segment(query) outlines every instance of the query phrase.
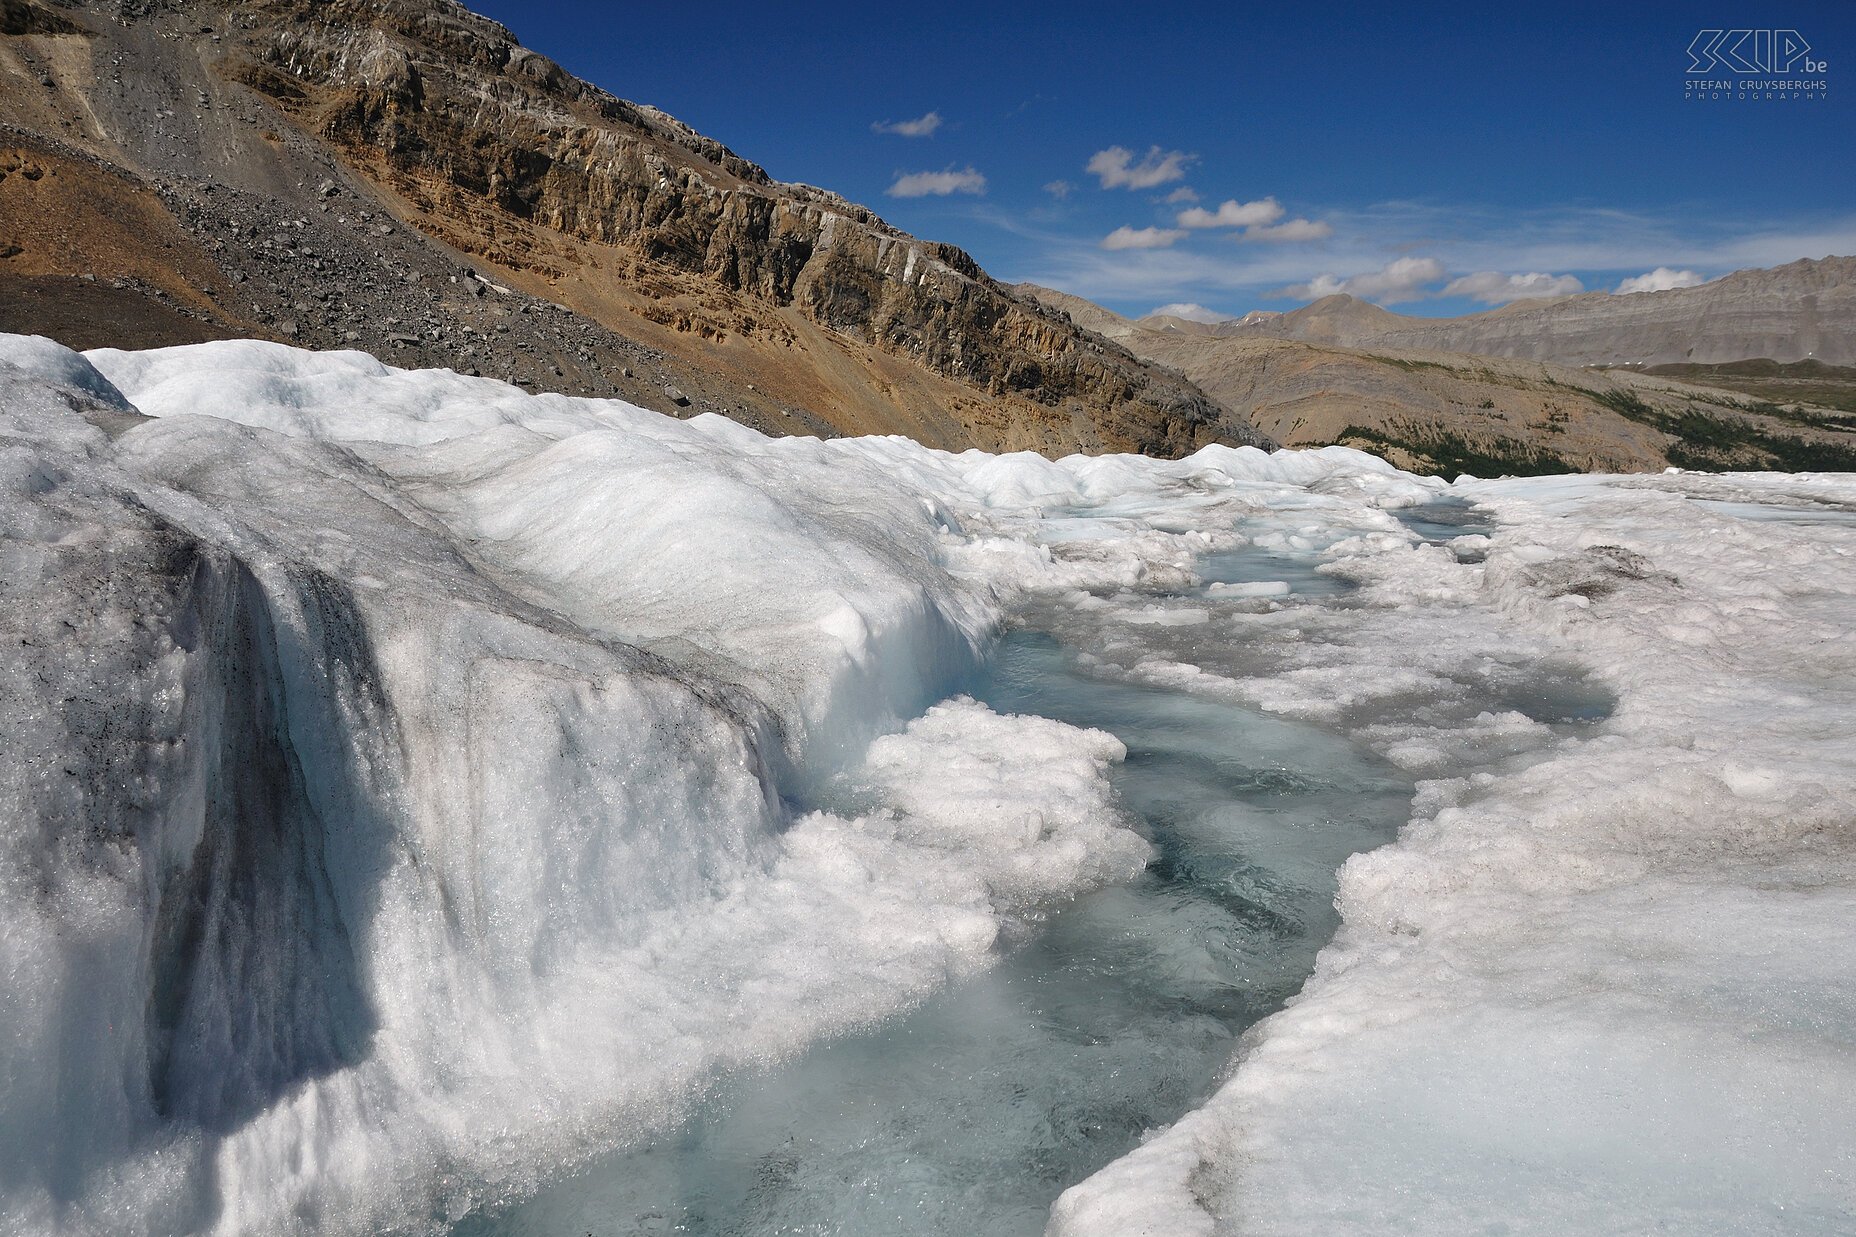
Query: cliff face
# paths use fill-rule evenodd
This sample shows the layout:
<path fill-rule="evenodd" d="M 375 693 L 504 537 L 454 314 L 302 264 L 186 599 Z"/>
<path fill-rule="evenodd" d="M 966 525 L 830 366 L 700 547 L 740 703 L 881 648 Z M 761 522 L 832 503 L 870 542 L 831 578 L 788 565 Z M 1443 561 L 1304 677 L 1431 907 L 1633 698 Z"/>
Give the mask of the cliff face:
<path fill-rule="evenodd" d="M 195 180 L 286 198 L 321 179 L 311 163 L 333 161 L 332 197 L 375 197 L 382 211 L 355 211 L 368 233 L 411 225 L 426 241 L 514 292 L 537 295 L 706 375 L 726 396 L 696 403 L 759 422 L 807 408 L 840 432 L 907 432 L 938 445 L 1183 453 L 1209 441 L 1263 441 L 1250 427 L 1193 386 L 996 284 L 959 248 L 913 238 L 831 192 L 773 181 L 761 168 L 661 112 L 610 96 L 519 45 L 506 29 L 445 0 L 262 0 L 234 5 L 120 5 L 95 2 L 65 11 L 82 30 L 62 42 L 89 40 L 88 71 L 61 76 L 53 92 L 78 95 L 59 133 L 92 154 L 133 168 L 182 196 Z M 291 295 L 248 316 L 317 343 L 314 300 Z M 314 271 L 289 276 L 315 293 Z M 10 26 L 44 25 L 44 16 L 20 16 Z M 114 74 L 97 73 L 106 52 Z"/>

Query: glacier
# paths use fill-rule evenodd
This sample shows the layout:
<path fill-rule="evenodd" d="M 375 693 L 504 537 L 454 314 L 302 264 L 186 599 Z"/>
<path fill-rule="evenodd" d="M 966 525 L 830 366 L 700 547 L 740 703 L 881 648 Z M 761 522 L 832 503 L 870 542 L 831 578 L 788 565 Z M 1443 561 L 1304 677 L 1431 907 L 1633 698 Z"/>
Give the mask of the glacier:
<path fill-rule="evenodd" d="M 939 453 L 902 439 L 770 439 L 711 415 L 678 421 L 616 402 L 528 394 L 499 382 L 251 341 L 79 355 L 46 340 L 0 335 L 0 503 L 5 507 L 0 680 L 0 1231 L 102 1233 L 429 1230 L 528 1196 L 577 1164 L 675 1129 L 717 1086 L 894 1020 L 991 967 L 1082 895 L 1135 880 L 1155 855 L 1114 788 L 1124 743 L 1103 729 L 993 708 L 967 694 L 1008 627 L 1050 632 L 1097 678 L 1253 710 L 1346 736 L 1416 784 L 1399 836 L 1339 867 L 1338 928 L 1298 995 L 1248 1031 L 1219 1087 L 1055 1201 L 1051 1234 L 1432 1232 L 1847 1231 L 1856 1215 L 1856 951 L 1856 756 L 1848 739 L 1856 705 L 1856 478 L 1689 474 L 1440 483 L 1339 447 L 1292 453 L 1209 447 L 1182 461 Z M 1602 724 L 1569 726 L 1568 718 L 1602 696 Z"/>

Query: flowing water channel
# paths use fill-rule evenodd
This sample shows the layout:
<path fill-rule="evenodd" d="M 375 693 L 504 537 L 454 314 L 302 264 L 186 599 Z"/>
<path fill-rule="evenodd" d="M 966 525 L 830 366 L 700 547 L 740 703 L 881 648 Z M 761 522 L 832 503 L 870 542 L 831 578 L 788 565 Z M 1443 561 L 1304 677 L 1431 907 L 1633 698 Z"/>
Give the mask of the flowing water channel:
<path fill-rule="evenodd" d="M 1114 776 L 1122 805 L 1154 844 L 1156 857 L 1136 883 L 1090 893 L 1048 918 L 987 972 L 959 982 L 910 1013 L 864 1033 L 821 1044 L 770 1072 L 734 1078 L 708 1097 L 681 1130 L 644 1148 L 611 1156 L 518 1206 L 458 1223 L 456 1237 L 622 1237 L 659 1233 L 769 1237 L 776 1234 L 1033 1236 L 1042 1232 L 1055 1196 L 1203 1100 L 1218 1083 L 1242 1033 L 1297 991 L 1335 927 L 1335 871 L 1349 855 L 1389 840 L 1408 816 L 1410 778 L 1339 734 L 1251 709 L 1101 677 L 1052 636 L 1028 629 L 1005 637 L 973 694 L 1000 712 L 1037 714 L 1115 733 L 1129 750 Z M 1283 585 L 1257 594 L 1318 606 L 1344 594 L 1347 584 L 1316 572 L 1314 555 L 1249 550 L 1206 557 L 1199 572 L 1213 598 L 1220 585 Z M 1480 530 L 1458 510 L 1439 508 L 1407 519 L 1418 535 L 1440 539 Z"/>

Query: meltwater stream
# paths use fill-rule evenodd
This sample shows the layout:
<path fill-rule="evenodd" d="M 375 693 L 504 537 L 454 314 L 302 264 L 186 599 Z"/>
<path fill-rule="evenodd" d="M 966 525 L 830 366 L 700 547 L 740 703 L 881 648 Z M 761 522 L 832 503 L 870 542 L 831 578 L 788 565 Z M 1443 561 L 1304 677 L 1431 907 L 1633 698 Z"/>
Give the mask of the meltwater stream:
<path fill-rule="evenodd" d="M 972 693 L 1001 713 L 1031 713 L 1115 733 L 1129 753 L 1113 773 L 1119 801 L 1154 845 L 1154 861 L 1135 883 L 1084 895 L 1008 946 L 998 964 L 877 1028 L 821 1044 L 776 1069 L 726 1080 L 672 1136 L 595 1162 L 522 1203 L 459 1220 L 452 1237 L 631 1237 L 649 1232 L 735 1237 L 784 1235 L 1033 1237 L 1043 1230 L 1056 1195 L 1207 1099 L 1235 1054 L 1237 1036 L 1293 996 L 1334 931 L 1334 874 L 1349 855 L 1391 840 L 1411 808 L 1412 778 L 1331 729 L 1104 674 L 1046 632 L 1017 632 L 1007 636 Z M 1200 588 L 1176 600 L 1189 605 L 1347 605 L 1353 584 L 1320 571 L 1317 550 L 1255 545 L 1199 560 Z M 1487 708 L 1519 708 L 1547 723 L 1581 724 L 1603 716 L 1609 703 L 1541 668 L 1528 674 L 1513 701 L 1486 684 Z M 1445 501 L 1400 514 L 1416 536 L 1439 543 L 1490 530 L 1472 506 Z M 1056 627 L 1088 647 L 1099 636 L 1088 617 L 1054 615 Z"/>
<path fill-rule="evenodd" d="M 1101 676 L 1050 634 L 1022 630 L 1006 637 L 973 693 L 997 712 L 1037 714 L 1114 733 L 1129 751 L 1113 775 L 1121 803 L 1155 845 L 1156 859 L 1135 883 L 1086 895 L 1038 925 L 989 971 L 961 981 L 901 1018 L 824 1044 L 769 1072 L 734 1077 L 708 1096 L 678 1131 L 641 1149 L 611 1155 L 516 1206 L 459 1221 L 453 1237 L 627 1237 L 655 1232 L 735 1237 L 784 1235 L 1036 1237 L 1057 1195 L 1207 1098 L 1233 1057 L 1238 1036 L 1297 991 L 1335 927 L 1335 872 L 1349 855 L 1388 841 L 1409 814 L 1412 779 L 1340 734 L 1250 708 Z M 1254 546 L 1201 558 L 1199 599 L 1315 606 L 1343 603 L 1351 584 L 1316 570 L 1316 553 Z M 1436 504 L 1403 517 L 1418 536 L 1439 542 L 1487 529 L 1464 504 Z M 1550 699 L 1546 677 L 1528 691 L 1551 716 L 1581 717 Z"/>
<path fill-rule="evenodd" d="M 1092 893 L 1052 917 L 993 970 L 962 982 L 891 1024 L 819 1046 L 785 1067 L 725 1084 L 677 1134 L 642 1150 L 611 1157 L 514 1209 L 459 1224 L 459 1237 L 647 1234 L 1040 1234 L 1055 1195 L 1205 1098 L 1234 1052 L 1236 1036 L 1296 991 L 1334 927 L 1334 870 L 1351 853 L 1387 841 L 1407 814 L 1410 782 L 1343 738 L 1249 710 L 1088 677 L 1049 635 L 1010 635 L 975 693 L 999 712 L 1034 713 L 1115 732 L 1130 750 L 1116 777 L 1121 800 L 1154 840 L 1158 858 L 1135 884 Z"/>

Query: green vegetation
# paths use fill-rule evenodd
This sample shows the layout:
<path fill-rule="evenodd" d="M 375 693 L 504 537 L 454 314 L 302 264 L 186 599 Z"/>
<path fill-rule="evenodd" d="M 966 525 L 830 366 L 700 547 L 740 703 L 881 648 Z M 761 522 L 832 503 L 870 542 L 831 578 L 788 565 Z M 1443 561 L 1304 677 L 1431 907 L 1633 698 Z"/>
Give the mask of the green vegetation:
<path fill-rule="evenodd" d="M 1359 446 L 1383 455 L 1386 449 L 1399 449 L 1414 459 L 1413 471 L 1452 478 L 1465 473 L 1480 477 L 1527 476 L 1578 472 L 1579 468 L 1553 452 L 1510 438 L 1498 438 L 1485 445 L 1475 445 L 1452 431 L 1429 427 L 1407 430 L 1413 437 L 1401 438 L 1385 432 L 1349 424 L 1337 437 L 1339 444 Z"/>
<path fill-rule="evenodd" d="M 1830 365 L 1814 360 L 1781 364 L 1766 358 L 1718 364 L 1667 364 L 1650 367 L 1643 372 L 1738 391 L 1760 402 L 1762 415 L 1783 415 L 1787 420 L 1798 418 L 1800 414 L 1763 412 L 1766 406 L 1805 403 L 1856 414 L 1856 367 Z M 1833 428 L 1856 429 L 1856 420 L 1839 418 L 1803 420 L 1804 424 L 1830 424 Z"/>
<path fill-rule="evenodd" d="M 1856 471 L 1856 445 L 1806 440 L 1794 435 L 1774 434 L 1748 422 L 1703 413 L 1691 404 L 1678 413 L 1659 412 L 1630 390 L 1615 389 L 1606 391 L 1585 391 L 1593 400 L 1627 418 L 1673 435 L 1679 440 L 1664 450 L 1669 461 L 1677 466 L 1701 469 L 1743 469 L 1789 471 Z M 1731 406 L 1748 413 L 1811 427 L 1845 429 L 1850 427 L 1803 417 L 1768 404 L 1736 401 Z"/>
<path fill-rule="evenodd" d="M 1797 407 L 1788 408 L 1763 401 L 1729 400 L 1726 405 L 1751 414 L 1767 417 L 1803 427 L 1847 432 L 1856 430 L 1856 416 L 1840 416 L 1832 414 L 1810 414 Z"/>
<path fill-rule="evenodd" d="M 1721 457 L 1732 450 L 1748 448 L 1765 453 L 1769 458 L 1769 462 L 1751 467 L 1790 472 L 1813 471 L 1838 472 L 1856 472 L 1856 448 L 1840 444 L 1811 441 L 1789 436 L 1749 434 L 1718 448 L 1684 441 L 1673 444 L 1664 452 L 1671 463 L 1683 467 L 1700 469 L 1745 468 L 1745 463 Z"/>
<path fill-rule="evenodd" d="M 1630 420 L 1661 427 L 1655 410 L 1632 391 L 1620 388 L 1605 391 L 1585 390 L 1584 393 L 1598 403 L 1609 408 Z"/>
<path fill-rule="evenodd" d="M 1379 354 L 1367 354 L 1369 359 L 1393 366 L 1406 372 L 1416 372 L 1423 369 L 1431 369 L 1454 375 L 1459 372 L 1456 367 L 1441 363 L 1417 359 L 1393 357 Z"/>

